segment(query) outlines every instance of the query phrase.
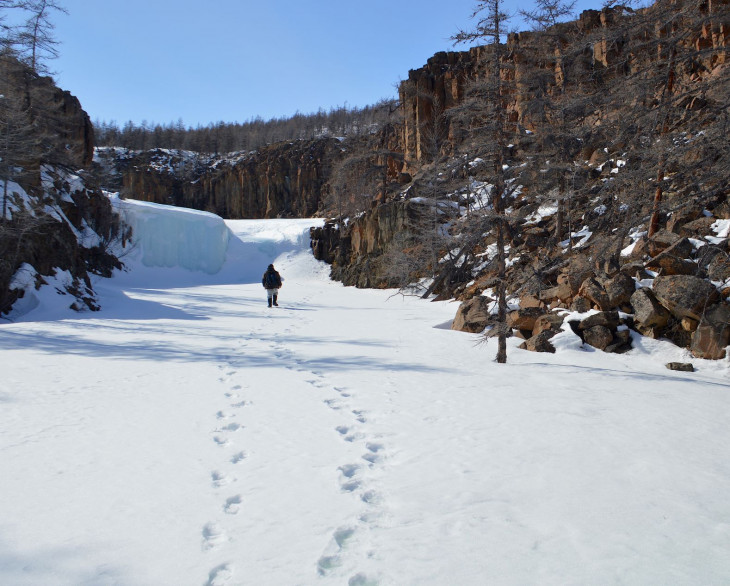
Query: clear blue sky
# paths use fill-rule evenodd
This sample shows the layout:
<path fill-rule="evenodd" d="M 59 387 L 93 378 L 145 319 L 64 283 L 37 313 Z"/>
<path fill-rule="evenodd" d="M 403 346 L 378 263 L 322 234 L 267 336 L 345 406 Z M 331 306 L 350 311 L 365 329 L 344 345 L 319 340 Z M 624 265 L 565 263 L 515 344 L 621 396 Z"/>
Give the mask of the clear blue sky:
<path fill-rule="evenodd" d="M 344 105 L 361 107 L 396 95 L 396 84 L 438 51 L 456 50 L 449 39 L 460 27 L 468 29 L 474 0 L 317 0 L 308 2 L 285 0 L 61 0 L 70 13 L 53 16 L 61 57 L 49 64 L 60 86 L 77 96 L 93 120 L 167 123 L 182 119 L 187 126 L 217 122 L 242 122 L 258 116 L 267 119 Z M 576 10 L 600 7 L 600 1 L 580 0 Z M 525 29 L 515 21 L 512 28 Z"/>

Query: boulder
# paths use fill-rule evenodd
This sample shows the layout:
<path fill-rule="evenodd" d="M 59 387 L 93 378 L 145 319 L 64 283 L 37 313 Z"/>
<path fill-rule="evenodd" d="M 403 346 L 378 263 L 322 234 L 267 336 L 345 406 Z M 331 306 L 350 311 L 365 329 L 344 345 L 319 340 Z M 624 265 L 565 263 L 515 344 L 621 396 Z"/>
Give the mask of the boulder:
<path fill-rule="evenodd" d="M 513 329 L 532 331 L 535 326 L 536 319 L 545 314 L 545 310 L 538 307 L 525 307 L 508 313 L 506 319 L 508 326 Z"/>
<path fill-rule="evenodd" d="M 703 268 L 707 269 L 717 255 L 722 255 L 727 256 L 723 246 L 711 244 L 707 244 L 698 249 L 697 259 L 698 265 Z"/>
<path fill-rule="evenodd" d="M 607 311 L 605 312 L 599 312 L 588 317 L 581 321 L 579 325 L 579 328 L 584 331 L 598 325 L 606 327 L 614 331 L 619 325 L 619 316 L 617 311 Z"/>
<path fill-rule="evenodd" d="M 683 224 L 679 230 L 679 234 L 686 237 L 692 237 L 696 238 L 698 236 L 710 233 L 712 224 L 717 221 L 716 218 L 708 217 L 702 217 L 693 221 Z"/>
<path fill-rule="evenodd" d="M 615 332 L 612 342 L 603 350 L 608 353 L 624 353 L 632 348 L 631 332 L 627 329 L 626 329 Z"/>
<path fill-rule="evenodd" d="M 582 284 L 579 291 L 579 295 L 586 298 L 598 309 L 603 311 L 611 309 L 610 301 L 608 295 L 604 289 L 595 278 L 587 278 Z"/>
<path fill-rule="evenodd" d="M 688 208 L 673 212 L 667 222 L 667 230 L 668 230 L 674 233 L 679 233 L 680 228 L 685 224 L 694 220 L 701 216 L 702 209 L 698 207 Z"/>
<path fill-rule="evenodd" d="M 560 330 L 565 317 L 555 313 L 546 313 L 538 318 L 535 322 L 532 332 L 533 337 L 541 332 L 551 330 L 556 332 Z"/>
<path fill-rule="evenodd" d="M 671 370 L 677 371 L 690 372 L 694 372 L 694 366 L 690 363 L 671 362 L 666 364 L 666 367 Z"/>
<path fill-rule="evenodd" d="M 659 303 L 651 290 L 646 288 L 640 288 L 631 297 L 630 302 L 634 312 L 634 326 L 637 331 L 643 335 L 655 338 L 661 337 L 663 328 L 666 327 L 670 317 L 670 312 Z"/>
<path fill-rule="evenodd" d="M 621 272 L 626 274 L 639 280 L 650 278 L 649 274 L 646 270 L 643 262 L 639 261 L 632 261 L 622 265 Z"/>
<path fill-rule="evenodd" d="M 489 306 L 490 302 L 488 298 L 480 296 L 475 296 L 461 304 L 453 321 L 451 329 L 473 333 L 479 333 L 483 331 L 491 321 L 491 315 L 489 312 Z"/>
<path fill-rule="evenodd" d="M 698 265 L 691 261 L 676 257 L 665 252 L 660 254 L 646 263 L 646 267 L 652 270 L 659 272 L 663 275 L 696 275 L 698 271 Z"/>
<path fill-rule="evenodd" d="M 582 296 L 576 296 L 573 300 L 570 306 L 570 310 L 576 312 L 581 313 L 585 313 L 591 309 L 591 305 L 590 301 L 586 298 Z"/>
<path fill-rule="evenodd" d="M 519 347 L 526 350 L 537 352 L 542 352 L 555 353 L 556 349 L 549 340 L 558 332 L 550 330 L 545 330 L 522 343 Z"/>
<path fill-rule="evenodd" d="M 540 301 L 549 304 L 556 300 L 559 300 L 565 302 L 569 302 L 572 298 L 574 294 L 573 288 L 568 284 L 561 284 L 556 286 L 540 291 L 539 296 Z"/>
<path fill-rule="evenodd" d="M 659 302 L 677 318 L 689 317 L 699 321 L 705 309 L 718 301 L 719 295 L 714 285 L 707 281 L 694 276 L 684 275 L 658 276 L 653 283 L 653 292 Z"/>
<path fill-rule="evenodd" d="M 604 350 L 613 342 L 613 335 L 610 329 L 601 325 L 597 325 L 583 330 L 583 336 L 586 343 L 598 349 Z"/>
<path fill-rule="evenodd" d="M 603 282 L 603 287 L 608 297 L 610 307 L 618 307 L 629 303 L 631 297 L 636 290 L 635 280 L 625 273 L 618 273 L 617 275 Z"/>
<path fill-rule="evenodd" d="M 641 258 L 647 255 L 651 257 L 654 257 L 678 242 L 683 239 L 682 237 L 667 230 L 660 230 L 650 238 L 644 236 L 638 241 L 631 254 L 632 258 Z"/>
<path fill-rule="evenodd" d="M 709 263 L 707 267 L 707 273 L 709 278 L 714 281 L 724 282 L 730 279 L 730 257 L 724 253 L 720 253 L 715 255 L 713 259 Z"/>
<path fill-rule="evenodd" d="M 521 296 L 519 300 L 519 304 L 521 308 L 531 308 L 535 307 L 540 308 L 545 308 L 545 303 L 539 300 L 538 297 L 532 294 L 528 294 L 526 293 Z"/>
<path fill-rule="evenodd" d="M 690 348 L 693 355 L 699 358 L 714 359 L 723 359 L 726 354 L 726 348 L 730 342 L 730 306 L 726 303 L 719 303 L 707 309 L 692 337 Z"/>
<path fill-rule="evenodd" d="M 698 270 L 697 264 L 691 261 L 686 259 L 691 256 L 694 250 L 692 243 L 686 238 L 681 238 L 668 248 L 658 254 L 646 263 L 647 268 L 658 271 L 661 270 L 662 275 L 695 275 Z"/>

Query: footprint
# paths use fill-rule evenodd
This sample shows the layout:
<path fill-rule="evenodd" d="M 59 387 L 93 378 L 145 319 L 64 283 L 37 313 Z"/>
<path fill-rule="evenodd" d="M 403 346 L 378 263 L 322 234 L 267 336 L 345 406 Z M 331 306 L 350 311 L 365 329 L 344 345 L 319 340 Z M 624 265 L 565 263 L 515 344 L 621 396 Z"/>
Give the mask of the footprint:
<path fill-rule="evenodd" d="M 217 431 L 224 431 L 233 432 L 237 431 L 243 427 L 242 425 L 235 423 L 231 423 L 229 424 L 224 426 L 219 430 Z"/>
<path fill-rule="evenodd" d="M 341 396 L 346 398 L 351 396 L 350 394 L 346 392 L 343 388 L 338 387 L 334 387 L 334 391 L 335 389 Z"/>
<path fill-rule="evenodd" d="M 318 573 L 323 577 L 327 572 L 340 566 L 342 564 L 340 555 L 347 542 L 355 533 L 355 529 L 351 527 L 343 527 L 336 530 L 333 535 L 332 542 L 327 548 L 329 555 L 323 555 L 318 561 L 317 565 Z"/>
<path fill-rule="evenodd" d="M 370 464 L 374 464 L 381 458 L 376 454 L 371 453 L 367 453 L 362 456 L 362 459 L 370 463 Z"/>
<path fill-rule="evenodd" d="M 233 417 L 236 415 L 231 413 L 221 410 L 217 412 L 216 417 L 219 419 L 225 419 Z"/>
<path fill-rule="evenodd" d="M 337 399 L 327 399 L 323 401 L 327 406 L 334 410 L 338 410 L 341 408 L 339 407 Z"/>
<path fill-rule="evenodd" d="M 241 451 L 231 457 L 230 462 L 234 464 L 238 463 L 246 458 L 246 453 L 242 451 Z"/>
<path fill-rule="evenodd" d="M 350 478 L 354 477 L 357 472 L 360 466 L 356 464 L 347 464 L 341 466 L 338 468 L 342 474 L 346 478 Z"/>
<path fill-rule="evenodd" d="M 319 560 L 317 564 L 317 570 L 320 576 L 325 576 L 328 571 L 336 568 L 341 565 L 341 561 L 338 555 L 334 555 L 330 556 L 322 556 Z"/>
<path fill-rule="evenodd" d="M 361 423 L 365 423 L 367 420 L 364 415 L 364 412 L 360 410 L 353 410 L 352 413 L 356 416 L 356 420 Z"/>
<path fill-rule="evenodd" d="M 364 573 L 360 572 L 352 577 L 348 580 L 347 586 L 378 586 L 379 582 L 377 579 L 370 577 Z"/>
<path fill-rule="evenodd" d="M 204 551 L 212 549 L 217 547 L 226 541 L 226 536 L 221 526 L 214 522 L 210 522 L 205 525 L 202 531 L 203 541 L 202 547 Z"/>
<path fill-rule="evenodd" d="M 224 486 L 230 483 L 230 478 L 226 475 L 218 471 L 212 471 L 211 474 L 212 483 L 214 487 L 219 487 Z"/>
<path fill-rule="evenodd" d="M 346 543 L 355 533 L 355 529 L 351 527 L 337 529 L 333 535 L 335 542 L 340 549 L 344 547 Z"/>
<path fill-rule="evenodd" d="M 336 428 L 336 430 L 339 434 L 344 435 L 345 435 L 349 432 L 349 428 L 347 426 L 341 425 Z"/>
<path fill-rule="evenodd" d="M 239 402 L 231 404 L 231 407 L 236 408 L 240 408 L 244 407 L 249 404 L 251 403 L 249 402 L 244 400 Z"/>
<path fill-rule="evenodd" d="M 230 445 L 230 441 L 226 437 L 218 435 L 215 435 L 213 439 L 216 444 L 222 447 Z"/>
<path fill-rule="evenodd" d="M 380 460 L 380 455 L 379 457 L 378 452 L 382 450 L 384 446 L 382 444 L 369 442 L 366 445 L 368 452 L 361 457 L 372 464 Z"/>
<path fill-rule="evenodd" d="M 231 564 L 225 563 L 212 569 L 209 573 L 209 579 L 205 586 L 224 586 L 229 583 L 230 580 L 233 576 L 233 567 Z"/>
<path fill-rule="evenodd" d="M 224 507 L 224 512 L 228 514 L 236 514 L 239 512 L 242 501 L 241 495 L 236 495 L 226 499 L 226 503 Z"/>
<path fill-rule="evenodd" d="M 376 492 L 372 490 L 368 490 L 363 493 L 360 497 L 363 502 L 369 505 L 375 505 L 379 504 L 382 500 L 381 496 Z"/>

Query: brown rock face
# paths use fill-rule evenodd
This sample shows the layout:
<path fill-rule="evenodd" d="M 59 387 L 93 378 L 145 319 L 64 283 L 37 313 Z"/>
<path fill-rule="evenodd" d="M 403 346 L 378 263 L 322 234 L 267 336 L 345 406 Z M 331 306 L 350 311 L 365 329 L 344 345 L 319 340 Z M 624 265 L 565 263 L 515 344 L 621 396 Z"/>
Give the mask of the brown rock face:
<path fill-rule="evenodd" d="M 481 296 L 477 296 L 461 304 L 452 325 L 453 330 L 475 333 L 480 333 L 486 328 L 490 321 L 489 304 L 489 300 Z"/>

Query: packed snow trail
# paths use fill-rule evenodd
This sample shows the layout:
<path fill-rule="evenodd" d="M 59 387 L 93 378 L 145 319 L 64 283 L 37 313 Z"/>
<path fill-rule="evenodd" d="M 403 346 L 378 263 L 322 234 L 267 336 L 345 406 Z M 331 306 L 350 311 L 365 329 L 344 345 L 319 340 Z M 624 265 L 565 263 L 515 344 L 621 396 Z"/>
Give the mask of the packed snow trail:
<path fill-rule="evenodd" d="M 637 349 L 622 357 L 589 351 L 568 331 L 558 337 L 556 356 L 522 352 L 510 341 L 509 365 L 494 364 L 495 347 L 479 345 L 476 337 L 447 330 L 457 305 L 401 297 L 390 291 L 355 290 L 327 280 L 328 268 L 315 261 L 307 249 L 307 221 L 228 222 L 233 232 L 224 269 L 214 275 L 141 266 L 98 286 L 104 310 L 80 315 L 60 312 L 49 299 L 21 322 L 0 326 L 3 371 L 0 404 L 0 585 L 253 585 L 718 584 L 730 582 L 730 447 L 728 362 L 694 361 L 698 373 L 668 372 L 663 363 L 688 357 L 670 344 L 637 339 Z M 259 279 L 270 261 L 285 278 L 278 308 L 269 308 Z"/>

